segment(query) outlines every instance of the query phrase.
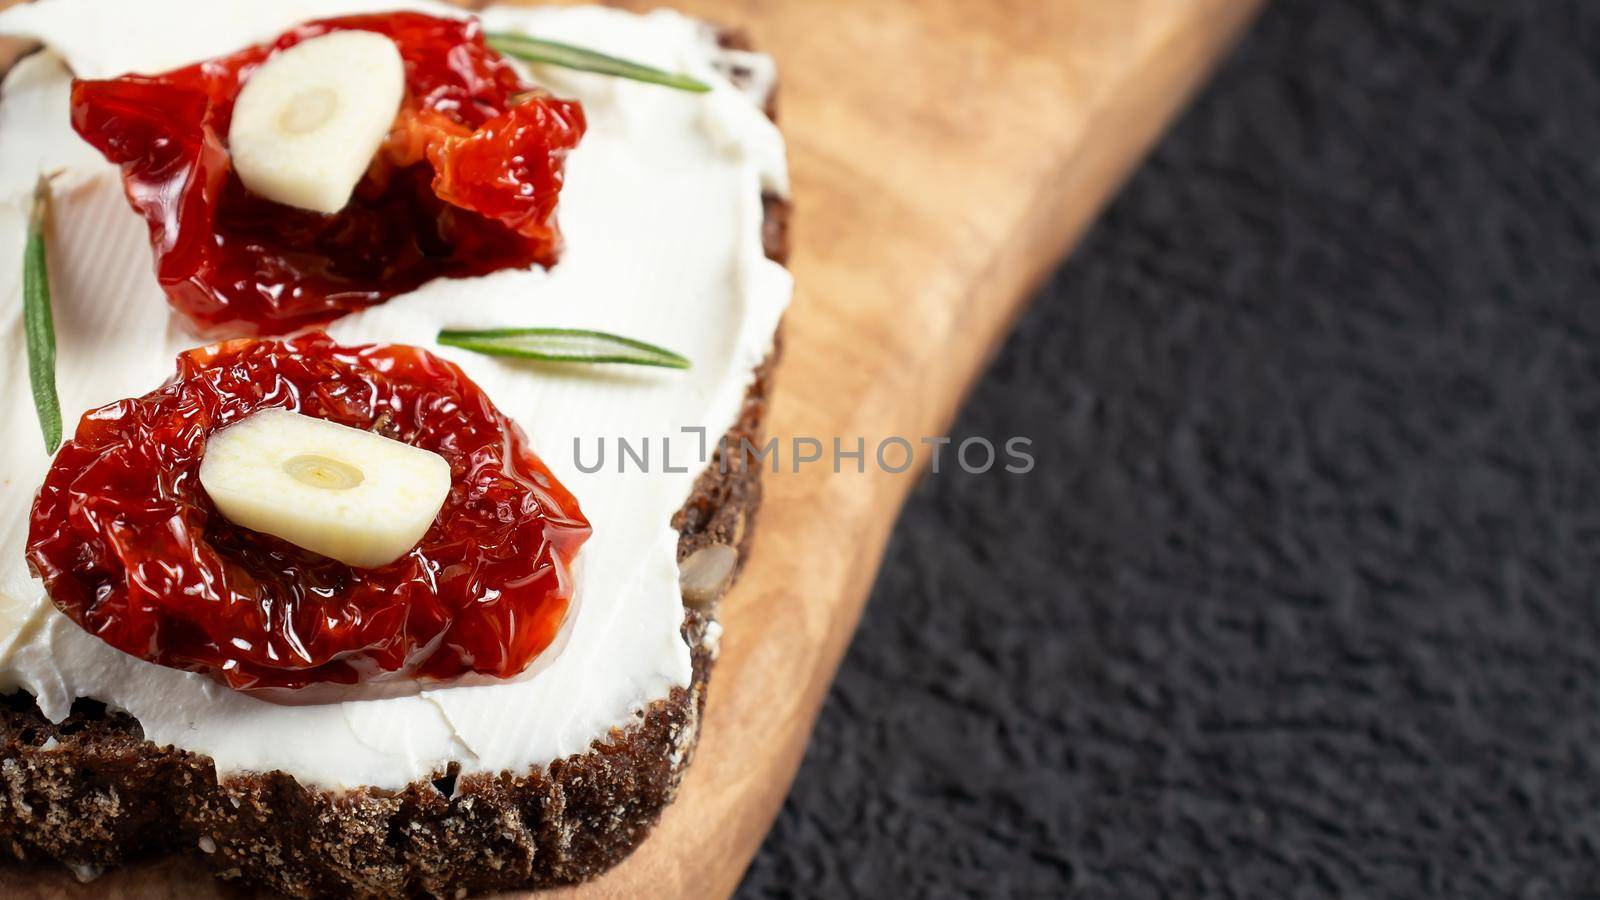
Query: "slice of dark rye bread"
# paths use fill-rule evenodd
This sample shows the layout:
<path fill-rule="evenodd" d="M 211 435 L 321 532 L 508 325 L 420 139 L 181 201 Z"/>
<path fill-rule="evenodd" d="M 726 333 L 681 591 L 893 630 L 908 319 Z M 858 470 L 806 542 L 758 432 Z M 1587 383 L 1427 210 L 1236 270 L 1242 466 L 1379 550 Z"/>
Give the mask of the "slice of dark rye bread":
<path fill-rule="evenodd" d="M 247 773 L 218 780 L 211 758 L 146 741 L 137 719 L 81 699 L 61 724 L 46 719 L 26 692 L 0 697 L 0 846 L 20 864 L 62 863 L 84 877 L 112 865 L 169 853 L 186 853 L 222 879 L 276 890 L 295 897 L 432 895 L 454 897 L 500 890 L 557 886 L 586 880 L 618 863 L 643 840 L 673 798 L 696 745 L 717 639 L 711 632 L 718 602 L 746 557 L 761 496 L 760 463 L 744 448 L 760 445 L 779 343 L 776 336 L 772 353 L 754 373 L 739 416 L 671 523 L 679 532 L 678 561 L 701 575 L 698 589 L 686 592 L 682 633 L 693 654 L 692 682 L 640 711 L 633 723 L 593 742 L 589 750 L 528 771 L 458 775 L 453 767 L 397 791 L 364 788 L 339 792 L 306 787 L 284 772 Z M 785 199 L 765 195 L 764 248 L 769 259 L 787 263 L 790 205 Z M 728 50 L 751 49 L 741 32 L 718 30 L 719 43 Z M 735 62 L 727 73 L 738 84 L 751 79 Z M 775 90 L 766 99 L 766 112 L 775 117 Z"/>

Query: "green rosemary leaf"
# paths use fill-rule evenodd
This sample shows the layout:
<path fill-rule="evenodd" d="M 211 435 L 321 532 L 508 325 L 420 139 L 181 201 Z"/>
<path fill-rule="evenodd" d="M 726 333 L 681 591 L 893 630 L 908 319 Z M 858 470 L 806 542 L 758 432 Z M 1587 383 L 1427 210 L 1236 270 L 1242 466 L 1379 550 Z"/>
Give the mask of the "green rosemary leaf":
<path fill-rule="evenodd" d="M 50 199 L 50 181 L 42 174 L 36 186 L 26 239 L 23 275 L 24 328 L 30 381 L 35 404 L 47 451 L 53 454 L 62 442 L 62 424 L 55 375 L 56 345 L 46 247 L 46 236 Z"/>
<path fill-rule="evenodd" d="M 526 61 L 597 73 L 699 93 L 711 91 L 711 86 L 686 75 L 676 74 L 568 44 L 511 33 L 487 34 L 488 44 L 498 52 Z"/>
<path fill-rule="evenodd" d="M 490 355 L 505 356 L 555 362 L 626 364 L 681 369 L 689 369 L 691 361 L 677 353 L 645 342 L 599 331 L 558 328 L 509 328 L 482 330 L 442 330 L 438 336 L 438 343 Z"/>

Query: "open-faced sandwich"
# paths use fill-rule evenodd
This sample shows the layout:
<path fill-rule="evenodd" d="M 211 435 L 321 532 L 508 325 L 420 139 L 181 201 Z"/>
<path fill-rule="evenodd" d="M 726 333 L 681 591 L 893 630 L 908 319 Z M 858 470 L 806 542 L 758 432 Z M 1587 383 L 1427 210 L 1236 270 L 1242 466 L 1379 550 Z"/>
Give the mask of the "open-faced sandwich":
<path fill-rule="evenodd" d="M 410 0 L 40 0 L 0 12 L 0 34 L 38 42 L 0 81 L 0 295 L 7 352 L 0 382 L 0 641 L 0 846 L 22 862 L 62 862 L 83 876 L 136 857 L 185 851 L 222 877 L 299 895 L 459 894 L 575 882 L 605 870 L 638 845 L 673 795 L 692 752 L 719 633 L 715 611 L 746 550 L 760 486 L 747 450 L 758 445 L 779 324 L 792 290 L 784 262 L 787 187 L 783 143 L 771 120 L 774 67 L 735 36 L 668 11 L 643 16 L 597 7 L 462 9 Z"/>

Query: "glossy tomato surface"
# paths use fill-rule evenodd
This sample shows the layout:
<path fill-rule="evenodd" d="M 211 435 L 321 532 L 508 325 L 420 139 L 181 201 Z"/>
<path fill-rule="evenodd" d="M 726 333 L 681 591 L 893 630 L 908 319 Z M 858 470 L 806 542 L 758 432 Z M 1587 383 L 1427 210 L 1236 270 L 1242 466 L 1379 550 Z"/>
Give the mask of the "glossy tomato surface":
<path fill-rule="evenodd" d="M 524 436 L 457 367 L 417 348 L 388 345 L 344 347 L 316 332 L 286 342 L 242 339 L 187 352 L 170 383 L 144 396 L 110 404 L 87 413 L 58 453 L 33 508 L 26 557 L 58 608 L 93 634 L 124 652 L 170 667 L 207 672 L 236 689 L 297 688 L 323 683 L 351 684 L 408 677 L 447 679 L 471 673 L 504 678 L 519 673 L 555 639 L 573 592 L 568 565 L 591 531 L 575 500 L 531 451 Z M 197 478 L 209 434 L 262 409 L 283 409 L 367 430 L 437 453 L 451 465 L 452 488 L 436 520 L 416 547 L 384 568 L 357 569 L 228 522 L 217 513 Z"/>
<path fill-rule="evenodd" d="M 486 45 L 479 23 L 410 13 L 389 13 L 322 20 L 297 27 L 273 42 L 165 74 L 73 83 L 71 120 L 77 132 L 122 169 L 128 200 L 148 223 L 160 282 L 172 305 L 202 332 L 226 336 L 289 333 L 380 302 L 435 278 L 478 275 L 502 269 L 554 264 L 561 245 L 555 217 L 565 158 L 586 130 L 582 108 L 523 83 L 512 66 Z M 408 89 L 395 125 L 346 209 L 330 216 L 278 204 L 249 192 L 232 169 L 226 142 L 236 96 L 253 71 L 275 52 L 328 32 L 350 29 L 378 32 L 394 40 L 404 62 Z"/>

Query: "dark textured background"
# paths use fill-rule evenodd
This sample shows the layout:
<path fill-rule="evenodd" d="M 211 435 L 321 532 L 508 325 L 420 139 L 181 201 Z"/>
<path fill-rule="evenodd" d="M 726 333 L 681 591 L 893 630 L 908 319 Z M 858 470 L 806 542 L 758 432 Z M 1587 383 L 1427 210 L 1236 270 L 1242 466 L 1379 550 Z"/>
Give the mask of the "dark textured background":
<path fill-rule="evenodd" d="M 857 896 L 1600 897 L 1600 247 L 1600 2 L 1282 0 L 1276 3 L 1024 319 L 967 406 L 955 436 L 1029 434 L 1040 462 L 1031 476 L 929 477 L 911 501 L 792 795 L 745 883 L 742 896 Z"/>

